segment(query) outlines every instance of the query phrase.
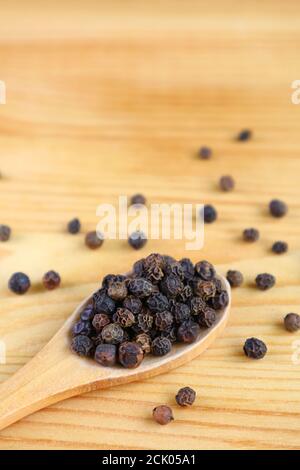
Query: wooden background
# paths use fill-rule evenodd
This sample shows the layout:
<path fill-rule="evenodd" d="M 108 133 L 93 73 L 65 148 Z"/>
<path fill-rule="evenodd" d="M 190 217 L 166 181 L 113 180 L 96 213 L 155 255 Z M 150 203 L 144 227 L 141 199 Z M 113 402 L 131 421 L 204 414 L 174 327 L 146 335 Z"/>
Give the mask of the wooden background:
<path fill-rule="evenodd" d="M 300 6 L 298 0 L 260 0 L 162 1 L 141 2 L 136 0 L 44 2 L 1 1 L 0 25 L 0 78 L 7 84 L 7 104 L 0 107 L 0 169 L 4 176 L 0 183 L 0 221 L 12 225 L 13 235 L 11 242 L 0 245 L 0 338 L 7 344 L 7 363 L 0 366 L 0 378 L 3 382 L 34 355 L 58 329 L 76 305 L 95 288 L 105 272 L 124 271 L 140 256 L 157 251 L 180 257 L 185 256 L 184 242 L 152 241 L 140 252 L 134 252 L 122 241 L 107 241 L 99 251 L 92 252 L 83 247 L 84 234 L 74 237 L 65 233 L 65 222 L 75 215 L 80 217 L 85 231 L 95 228 L 97 204 L 117 201 L 119 195 L 143 191 L 150 202 L 171 202 L 214 203 L 219 212 L 219 222 L 207 227 L 204 250 L 190 253 L 194 261 L 205 258 L 220 265 L 220 271 L 240 266 L 246 278 L 244 287 L 234 291 L 231 320 L 224 335 L 202 357 L 171 373 L 149 380 L 73 398 L 32 415 L 0 433 L 0 448 L 5 449 L 129 449 L 133 448 L 160 449 L 295 449 L 300 447 L 300 365 L 292 362 L 293 344 L 300 336 L 287 333 L 282 326 L 282 316 L 291 311 L 300 312 L 300 107 L 291 103 L 291 82 L 299 77 Z M 7 280 L 15 270 L 27 271 L 33 282 L 32 291 L 20 299 L 7 291 Z M 263 361 L 249 361 L 242 354 L 242 344 L 248 336 L 257 336 L 267 342 L 269 353 Z M 197 403 L 189 410 L 175 408 L 174 396 L 179 387 L 189 385 L 198 391 Z M 151 420 L 152 407 L 161 403 L 174 405 L 175 422 L 161 428 Z M 63 279 L 62 288 L 52 293 L 44 292 L 39 285 L 43 273 L 50 268 L 60 271 Z M 252 288 L 255 274 L 264 271 L 274 272 L 278 279 L 277 287 L 265 294 Z M 267 215 L 267 204 L 272 197 L 281 197 L 291 206 L 288 217 L 278 221 Z M 241 242 L 241 231 L 248 225 L 261 229 L 261 241 L 253 246 Z M 219 176 L 230 173 L 237 181 L 236 192 L 222 194 L 217 187 Z M 270 245 L 277 239 L 288 240 L 290 253 L 279 257 L 270 253 Z M 236 143 L 232 137 L 244 126 L 254 130 L 254 139 L 248 143 Z M 201 144 L 213 146 L 214 158 L 206 162 L 196 159 L 195 153 Z"/>

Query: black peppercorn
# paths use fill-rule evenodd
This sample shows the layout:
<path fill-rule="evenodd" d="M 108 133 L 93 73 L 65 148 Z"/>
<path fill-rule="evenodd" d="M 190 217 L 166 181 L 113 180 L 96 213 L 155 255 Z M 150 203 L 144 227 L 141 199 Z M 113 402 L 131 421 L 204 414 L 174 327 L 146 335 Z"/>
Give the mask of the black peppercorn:
<path fill-rule="evenodd" d="M 257 287 L 261 290 L 266 290 L 271 288 L 275 285 L 276 281 L 276 278 L 271 274 L 267 273 L 258 274 L 255 280 Z"/>
<path fill-rule="evenodd" d="M 96 331 L 98 332 L 102 331 L 103 328 L 111 322 L 110 318 L 107 314 L 103 313 L 101 313 L 95 315 L 92 321 L 92 324 Z"/>
<path fill-rule="evenodd" d="M 164 277 L 160 284 L 160 287 L 163 293 L 169 298 L 175 297 L 181 292 L 183 288 L 183 284 L 181 280 L 175 275 L 174 274 L 170 274 L 170 275 Z"/>
<path fill-rule="evenodd" d="M 84 335 L 78 335 L 73 338 L 71 343 L 71 347 L 72 351 L 81 356 L 89 356 L 93 348 L 93 343 L 89 337 Z"/>
<path fill-rule="evenodd" d="M 179 302 L 175 302 L 172 308 L 172 312 L 174 316 L 175 322 L 178 324 L 180 324 L 190 319 L 190 308 L 185 303 Z"/>
<path fill-rule="evenodd" d="M 21 272 L 16 272 L 18 273 L 13 274 L 10 279 L 8 285 L 9 289 L 15 293 L 19 295 L 23 295 L 27 292 L 31 285 L 29 277 L 25 274 Z"/>
<path fill-rule="evenodd" d="M 193 279 L 195 273 L 195 269 L 194 265 L 190 259 L 188 258 L 184 258 L 179 261 L 179 262 L 182 268 L 184 277 L 186 281 L 189 281 Z"/>
<path fill-rule="evenodd" d="M 133 342 L 125 342 L 120 345 L 119 350 L 119 361 L 123 367 L 128 368 L 135 368 L 139 366 L 143 359 L 144 355 L 142 348 L 139 343 Z"/>
<path fill-rule="evenodd" d="M 135 323 L 135 318 L 132 312 L 129 310 L 125 308 L 118 308 L 116 312 L 114 313 L 113 317 L 113 321 L 116 323 L 120 324 L 123 328 L 127 328 L 131 326 Z"/>
<path fill-rule="evenodd" d="M 205 281 L 200 279 L 196 279 L 194 282 L 194 294 L 197 296 L 201 297 L 204 301 L 208 301 L 209 299 L 214 297 L 216 293 L 216 285 L 214 281 L 214 280 L 209 281 Z"/>
<path fill-rule="evenodd" d="M 163 356 L 167 354 L 171 351 L 172 347 L 172 344 L 170 340 L 166 337 L 162 336 L 158 336 L 152 341 L 151 350 L 153 355 L 158 356 Z"/>
<path fill-rule="evenodd" d="M 222 291 L 217 295 L 211 299 L 213 308 L 216 310 L 222 310 L 226 308 L 228 306 L 229 302 L 229 297 L 227 291 L 223 290 L 225 291 Z"/>
<path fill-rule="evenodd" d="M 222 190 L 226 192 L 232 191 L 233 190 L 235 186 L 235 182 L 231 175 L 224 175 L 226 176 L 222 176 L 219 181 L 219 185 L 221 189 Z"/>
<path fill-rule="evenodd" d="M 271 215 L 277 218 L 280 218 L 287 214 L 288 208 L 285 202 L 282 201 L 277 199 L 275 199 L 271 201 L 269 205 L 269 208 Z"/>
<path fill-rule="evenodd" d="M 206 281 L 210 281 L 210 280 L 214 279 L 216 273 L 214 268 L 212 264 L 207 261 L 204 260 L 197 263 L 196 262 L 195 268 L 196 274 L 202 279 Z"/>
<path fill-rule="evenodd" d="M 164 274 L 164 268 L 166 264 L 164 257 L 161 255 L 156 253 L 152 253 L 144 259 L 143 265 L 144 267 L 144 274 L 147 279 L 153 283 L 156 284 L 163 278 Z"/>
<path fill-rule="evenodd" d="M 203 146 L 199 149 L 198 153 L 199 157 L 206 160 L 211 158 L 212 154 L 212 150 L 211 148 L 206 146 Z"/>
<path fill-rule="evenodd" d="M 88 336 L 90 335 L 92 330 L 91 325 L 92 324 L 88 321 L 84 321 L 80 320 L 74 324 L 72 332 L 74 336 L 79 335 L 83 335 Z"/>
<path fill-rule="evenodd" d="M 176 398 L 176 401 L 179 406 L 191 406 L 194 402 L 196 398 L 196 393 L 192 388 L 188 387 L 184 387 L 179 390 L 175 398 Z"/>
<path fill-rule="evenodd" d="M 143 305 L 141 300 L 139 298 L 129 295 L 131 296 L 126 297 L 123 302 L 123 307 L 129 310 L 135 315 L 139 314 L 141 312 L 142 308 Z"/>
<path fill-rule="evenodd" d="M 103 289 L 98 290 L 93 296 L 93 304 L 95 313 L 107 313 L 108 315 L 112 315 L 115 311 L 116 307 L 116 304 L 114 300 L 109 297 Z"/>
<path fill-rule="evenodd" d="M 109 285 L 107 292 L 108 296 L 114 300 L 119 302 L 125 299 L 128 293 L 125 281 L 117 281 L 113 280 Z"/>
<path fill-rule="evenodd" d="M 295 332 L 299 330 L 300 328 L 300 315 L 299 315 L 295 313 L 290 313 L 286 315 L 284 319 L 284 324 L 287 331 L 291 332 Z"/>
<path fill-rule="evenodd" d="M 162 312 L 157 312 L 155 316 L 155 324 L 157 328 L 159 331 L 163 331 L 167 330 L 170 326 L 172 326 L 174 319 L 172 313 L 168 311 L 164 311 Z"/>
<path fill-rule="evenodd" d="M 70 234 L 75 234 L 79 233 L 81 228 L 81 224 L 78 218 L 75 218 L 68 222 L 67 229 Z"/>
<path fill-rule="evenodd" d="M 248 242 L 254 242 L 258 240 L 260 236 L 259 232 L 257 229 L 253 228 L 248 228 L 243 231 L 243 239 Z"/>
<path fill-rule="evenodd" d="M 288 244 L 286 242 L 282 241 L 276 241 L 272 246 L 272 252 L 276 254 L 282 254 L 287 252 L 288 250 Z"/>
<path fill-rule="evenodd" d="M 240 271 L 234 270 L 229 270 L 227 273 L 226 277 L 231 287 L 238 287 L 242 285 L 244 278 L 243 280 L 243 275 Z"/>
<path fill-rule="evenodd" d="M 102 329 L 101 335 L 105 343 L 114 344 L 118 344 L 122 342 L 124 337 L 124 332 L 122 328 L 119 324 L 115 323 L 111 323 L 107 325 Z"/>
<path fill-rule="evenodd" d="M 105 367 L 113 366 L 116 364 L 117 360 L 117 348 L 115 345 L 111 344 L 101 344 L 99 345 L 98 345 L 95 351 L 95 355 L 94 357 L 95 361 Z"/>
<path fill-rule="evenodd" d="M 94 305 L 90 304 L 85 307 L 80 316 L 81 320 L 85 321 L 90 320 L 92 320 L 94 316 L 94 311 L 93 306 Z"/>
<path fill-rule="evenodd" d="M 141 347 L 145 355 L 151 352 L 151 345 L 152 341 L 150 336 L 146 333 L 139 333 L 135 338 L 135 342 L 139 344 Z"/>
<path fill-rule="evenodd" d="M 216 320 L 216 314 L 215 310 L 209 307 L 207 307 L 204 311 L 199 314 L 199 316 L 198 321 L 200 326 L 205 328 L 209 328 L 215 324 Z"/>
<path fill-rule="evenodd" d="M 169 309 L 169 301 L 167 297 L 161 293 L 160 292 L 158 293 L 152 294 L 147 300 L 147 305 L 151 312 L 162 312 Z"/>
<path fill-rule="evenodd" d="M 267 348 L 264 342 L 256 338 L 250 338 L 245 341 L 244 348 L 243 347 L 246 356 L 250 358 L 257 359 L 261 359 L 265 356 L 267 352 Z"/>
<path fill-rule="evenodd" d="M 149 310 L 145 309 L 137 316 L 137 323 L 138 329 L 142 332 L 146 333 L 150 331 L 152 327 L 154 320 L 154 318 L 152 314 Z"/>
<path fill-rule="evenodd" d="M 11 236 L 11 228 L 9 226 L 1 224 L 0 227 L 0 240 L 1 242 L 5 242 L 9 240 Z"/>
<path fill-rule="evenodd" d="M 161 425 L 165 425 L 169 424 L 172 420 L 174 420 L 172 409 L 166 405 L 161 405 L 153 409 L 153 417 L 156 422 Z"/>
<path fill-rule="evenodd" d="M 196 341 L 200 333 L 200 328 L 198 324 L 193 321 L 189 321 L 182 323 L 179 327 L 177 332 L 177 336 L 179 341 L 185 343 L 192 343 Z"/>
<path fill-rule="evenodd" d="M 237 137 L 237 140 L 242 142 L 250 140 L 252 136 L 252 131 L 248 129 L 241 130 Z"/>
<path fill-rule="evenodd" d="M 90 231 L 92 232 L 87 233 L 85 239 L 85 243 L 88 248 L 92 249 L 96 249 L 102 246 L 104 239 L 103 235 L 100 234 L 95 231 Z"/>
<path fill-rule="evenodd" d="M 45 274 L 43 278 L 43 283 L 45 288 L 49 290 L 52 290 L 56 288 L 60 285 L 61 281 L 60 275 L 56 272 L 52 270 L 45 273 Z"/>
<path fill-rule="evenodd" d="M 213 223 L 217 218 L 217 212 L 215 208 L 211 205 L 204 205 L 203 212 L 203 218 L 205 223 Z"/>
<path fill-rule="evenodd" d="M 193 297 L 190 302 L 190 306 L 191 314 L 197 316 L 207 308 L 207 305 L 205 301 L 199 297 Z"/>
<path fill-rule="evenodd" d="M 133 278 L 135 279 L 130 279 L 128 283 L 128 289 L 131 294 L 141 298 L 149 297 L 151 294 L 155 292 L 155 289 L 152 283 L 147 280 L 143 278 Z"/>
<path fill-rule="evenodd" d="M 144 195 L 138 193 L 132 196 L 130 202 L 131 205 L 145 205 L 146 203 L 146 199 Z"/>
<path fill-rule="evenodd" d="M 142 248 L 146 245 L 147 241 L 147 237 L 146 236 L 143 232 L 139 231 L 136 231 L 131 234 L 128 239 L 128 242 L 131 247 L 137 250 Z"/>

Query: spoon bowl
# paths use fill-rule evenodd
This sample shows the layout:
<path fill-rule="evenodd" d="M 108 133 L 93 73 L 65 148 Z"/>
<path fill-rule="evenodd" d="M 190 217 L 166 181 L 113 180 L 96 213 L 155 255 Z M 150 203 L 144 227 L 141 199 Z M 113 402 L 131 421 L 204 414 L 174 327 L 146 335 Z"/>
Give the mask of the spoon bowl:
<path fill-rule="evenodd" d="M 231 295 L 229 283 L 222 276 L 218 276 L 229 296 L 229 304 L 225 310 L 217 314 L 217 321 L 211 328 L 202 329 L 197 341 L 191 344 L 175 344 L 168 355 L 161 357 L 147 355 L 137 369 L 126 369 L 121 366 L 103 367 L 93 360 L 77 356 L 70 349 L 70 330 L 82 311 L 91 300 L 92 296 L 88 297 L 83 303 L 79 305 L 56 334 L 39 353 L 15 374 L 0 386 L 0 430 L 38 410 L 67 398 L 94 390 L 148 378 L 168 371 L 184 364 L 201 354 L 212 344 L 225 327 L 229 318 Z"/>

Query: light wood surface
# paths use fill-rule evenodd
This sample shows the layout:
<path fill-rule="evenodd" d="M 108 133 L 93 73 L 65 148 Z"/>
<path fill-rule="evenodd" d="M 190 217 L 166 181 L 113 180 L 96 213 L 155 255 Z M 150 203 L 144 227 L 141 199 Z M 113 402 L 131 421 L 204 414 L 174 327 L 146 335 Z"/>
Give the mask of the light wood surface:
<path fill-rule="evenodd" d="M 214 0 L 208 3 L 200 1 L 123 1 L 48 2 L 47 8 L 38 1 L 12 1 L 1 4 L 0 53 L 1 63 L 0 78 L 7 84 L 7 104 L 0 107 L 1 222 L 13 226 L 13 236 L 11 242 L 0 245 L 0 337 L 7 345 L 7 363 L 0 365 L 0 380 L 6 380 L 46 344 L 79 302 L 95 289 L 103 274 L 116 271 L 125 272 L 138 257 L 154 251 L 165 252 L 180 258 L 184 253 L 184 241 L 152 241 L 140 252 L 134 252 L 122 241 L 107 241 L 99 251 L 91 252 L 84 247 L 83 234 L 73 237 L 64 233 L 65 222 L 74 215 L 80 216 L 85 231 L 96 227 L 96 206 L 102 202 L 116 202 L 119 195 L 143 191 L 151 202 L 204 202 L 216 204 L 219 214 L 219 221 L 206 228 L 205 247 L 200 253 L 190 253 L 194 261 L 206 258 L 219 265 L 221 271 L 239 266 L 245 275 L 245 286 L 233 292 L 233 305 L 229 324 L 224 333 L 206 353 L 188 364 L 161 376 L 79 396 L 47 408 L 0 432 L 1 449 L 129 449 L 134 448 L 235 449 L 300 448 L 300 365 L 292 362 L 293 344 L 300 336 L 287 333 L 282 326 L 282 317 L 290 311 L 300 312 L 300 185 L 300 107 L 291 103 L 291 82 L 299 77 L 300 6 L 298 1 Z M 20 299 L 7 291 L 8 276 L 17 270 L 27 271 L 33 282 L 32 291 Z M 263 361 L 247 361 L 242 352 L 242 345 L 248 336 L 257 336 L 267 343 L 269 352 Z M 152 407 L 162 403 L 174 405 L 175 421 L 166 427 L 158 427 L 151 419 Z M 176 408 L 174 396 L 180 386 L 191 385 L 198 393 L 197 403 L 189 410 Z M 50 268 L 60 271 L 63 279 L 62 287 L 53 293 L 44 292 L 40 285 L 42 274 Z M 282 197 L 290 206 L 289 216 L 275 221 L 267 214 L 267 204 L 272 197 Z M 255 274 L 269 270 L 277 276 L 277 287 L 267 292 L 259 292 L 252 287 Z M 234 193 L 222 194 L 217 187 L 219 176 L 230 173 L 235 177 L 237 185 Z M 241 231 L 248 226 L 257 226 L 262 233 L 259 243 L 247 245 L 241 241 Z M 270 246 L 276 239 L 285 239 L 290 245 L 290 253 L 281 257 L 270 254 Z M 237 131 L 245 126 L 254 130 L 254 140 L 241 144 L 232 140 Z M 194 154 L 201 144 L 213 146 L 214 158 L 207 162 L 199 161 Z"/>

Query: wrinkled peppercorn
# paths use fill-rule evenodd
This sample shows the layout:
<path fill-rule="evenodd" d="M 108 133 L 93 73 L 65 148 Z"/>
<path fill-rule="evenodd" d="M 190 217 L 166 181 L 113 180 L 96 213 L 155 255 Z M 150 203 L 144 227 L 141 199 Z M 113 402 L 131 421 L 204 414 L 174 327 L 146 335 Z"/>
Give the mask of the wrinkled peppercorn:
<path fill-rule="evenodd" d="M 125 342 L 120 345 L 119 350 L 119 362 L 126 368 L 135 368 L 139 366 L 143 359 L 144 355 L 142 348 L 139 343 L 133 342 Z"/>
<path fill-rule="evenodd" d="M 203 212 L 204 223 L 213 223 L 217 218 L 217 212 L 215 208 L 211 205 L 204 205 Z"/>
<path fill-rule="evenodd" d="M 185 343 L 192 343 L 196 341 L 200 333 L 200 328 L 198 324 L 193 321 L 189 321 L 182 323 L 179 327 L 177 332 L 177 336 L 179 341 Z"/>
<path fill-rule="evenodd" d="M 121 301 L 125 299 L 128 293 L 125 281 L 111 281 L 108 288 L 107 292 L 108 296 L 114 300 L 115 301 Z"/>
<path fill-rule="evenodd" d="M 114 313 L 113 317 L 113 321 L 116 323 L 120 324 L 123 328 L 127 328 L 131 326 L 135 323 L 135 317 L 133 313 L 129 310 L 125 308 L 118 308 L 116 312 Z"/>
<path fill-rule="evenodd" d="M 214 268 L 212 264 L 207 261 L 204 260 L 197 263 L 196 262 L 195 269 L 196 272 L 200 278 L 206 281 L 208 281 L 212 280 L 215 276 L 216 273 Z"/>
<path fill-rule="evenodd" d="M 8 286 L 10 290 L 19 295 L 21 295 L 25 294 L 28 290 L 30 288 L 31 284 L 29 277 L 25 274 L 21 272 L 16 272 L 18 273 L 13 274 L 9 280 Z"/>
<path fill-rule="evenodd" d="M 154 320 L 154 318 L 151 312 L 150 311 L 145 309 L 144 311 L 143 311 L 139 314 L 138 315 L 137 325 L 139 330 L 146 333 L 150 331 L 152 327 Z"/>
<path fill-rule="evenodd" d="M 285 202 L 282 201 L 277 199 L 275 199 L 270 202 L 269 207 L 270 214 L 274 217 L 279 218 L 280 218 L 287 214 L 288 208 Z"/>
<path fill-rule="evenodd" d="M 146 203 L 146 199 L 144 195 L 137 193 L 131 197 L 130 204 L 133 205 L 145 205 Z"/>
<path fill-rule="evenodd" d="M 112 315 L 116 309 L 116 305 L 114 300 L 109 297 L 103 289 L 101 289 L 93 295 L 93 302 L 95 313 L 107 313 L 108 315 Z"/>
<path fill-rule="evenodd" d="M 115 365 L 117 361 L 117 348 L 115 345 L 111 344 L 101 344 L 96 347 L 94 358 L 96 362 L 105 367 L 109 367 Z"/>
<path fill-rule="evenodd" d="M 153 409 L 153 417 L 156 422 L 161 425 L 166 425 L 170 423 L 170 422 L 174 420 L 172 409 L 166 405 L 161 405 Z"/>
<path fill-rule="evenodd" d="M 276 281 L 276 278 L 271 274 L 267 273 L 263 273 L 258 275 L 257 276 L 255 280 L 256 284 L 256 286 L 261 290 L 266 290 L 271 288 L 275 285 Z"/>
<path fill-rule="evenodd" d="M 81 320 L 85 321 L 90 320 L 92 320 L 94 316 L 94 311 L 93 306 L 94 305 L 90 304 L 85 307 L 80 316 Z"/>
<path fill-rule="evenodd" d="M 102 331 L 103 328 L 111 322 L 110 318 L 107 314 L 103 313 L 99 313 L 101 314 L 96 314 L 93 319 L 92 324 L 96 331 L 98 332 Z"/>
<path fill-rule="evenodd" d="M 197 296 L 201 297 L 204 301 L 208 301 L 211 298 L 215 296 L 216 292 L 216 285 L 214 281 L 214 280 L 209 281 L 205 281 L 200 279 L 198 279 L 194 281 L 194 294 Z"/>
<path fill-rule="evenodd" d="M 129 236 L 128 241 L 129 245 L 133 248 L 137 250 L 142 248 L 146 245 L 147 241 L 147 237 L 146 236 L 143 232 L 139 231 L 135 231 Z"/>
<path fill-rule="evenodd" d="M 184 387 L 179 390 L 175 398 L 176 398 L 176 401 L 179 406 L 191 406 L 195 401 L 196 397 L 196 393 L 192 388 L 188 387 Z"/>
<path fill-rule="evenodd" d="M 198 315 L 206 309 L 207 305 L 205 301 L 199 297 L 193 297 L 190 302 L 190 306 L 191 314 L 196 316 Z"/>
<path fill-rule="evenodd" d="M 168 298 L 164 295 L 160 293 L 156 293 L 147 298 L 147 305 L 150 311 L 154 313 L 158 312 L 162 312 L 169 309 L 169 302 Z"/>
<path fill-rule="evenodd" d="M 45 274 L 43 278 L 43 283 L 45 288 L 49 290 L 52 290 L 56 288 L 60 285 L 61 281 L 60 275 L 56 272 L 52 270 L 45 273 Z"/>
<path fill-rule="evenodd" d="M 104 239 L 103 235 L 98 234 L 96 231 L 92 231 L 88 233 L 87 232 L 85 239 L 85 243 L 88 248 L 92 249 L 96 249 L 102 246 Z"/>
<path fill-rule="evenodd" d="M 189 281 L 193 279 L 195 273 L 195 269 L 194 265 L 190 259 L 188 258 L 184 258 L 179 261 L 179 262 L 182 268 L 184 277 L 186 281 Z"/>
<path fill-rule="evenodd" d="M 242 142 L 250 140 L 252 136 L 252 131 L 248 129 L 241 130 L 237 137 L 237 140 Z"/>
<path fill-rule="evenodd" d="M 165 276 L 163 280 L 161 281 L 160 286 L 163 293 L 169 298 L 175 297 L 182 291 L 183 287 L 182 281 L 176 276 L 174 274 L 170 274 L 170 275 Z"/>
<path fill-rule="evenodd" d="M 145 277 L 150 281 L 155 284 L 157 283 L 163 278 L 164 274 L 165 260 L 163 256 L 159 254 L 155 253 L 153 253 L 145 258 L 143 264 Z"/>
<path fill-rule="evenodd" d="M 145 355 L 151 352 L 151 345 L 152 341 L 150 336 L 149 335 L 145 333 L 141 333 L 135 337 L 135 342 L 139 344 L 141 347 Z"/>
<path fill-rule="evenodd" d="M 172 312 L 174 316 L 175 322 L 178 324 L 180 324 L 190 319 L 190 308 L 185 303 L 179 302 L 175 302 L 175 303 L 172 308 Z"/>
<path fill-rule="evenodd" d="M 212 305 L 215 310 L 222 310 L 226 308 L 228 306 L 229 302 L 229 297 L 227 291 L 222 291 L 222 292 L 211 299 L 212 301 Z"/>
<path fill-rule="evenodd" d="M 155 316 L 155 324 L 158 330 L 163 331 L 167 330 L 168 328 L 172 326 L 174 319 L 172 313 L 168 311 L 165 311 L 161 312 L 157 312 Z"/>
<path fill-rule="evenodd" d="M 75 234 L 79 233 L 81 228 L 81 224 L 78 218 L 75 218 L 68 222 L 67 229 L 70 234 Z"/>
<path fill-rule="evenodd" d="M 134 296 L 130 295 L 131 296 L 126 297 L 123 302 L 123 307 L 129 310 L 135 315 L 139 314 L 141 312 L 142 308 L 143 305 L 141 300 L 138 298 Z"/>
<path fill-rule="evenodd" d="M 148 280 L 141 278 L 136 278 L 134 279 L 130 279 L 128 283 L 128 289 L 130 293 L 138 297 L 142 298 L 150 296 L 155 290 L 153 284 L 148 281 Z"/>
<path fill-rule="evenodd" d="M 216 314 L 215 310 L 209 307 L 207 307 L 204 311 L 199 314 L 199 316 L 198 321 L 200 326 L 205 328 L 209 328 L 215 324 L 216 320 Z"/>
<path fill-rule="evenodd" d="M 78 335 L 73 338 L 71 343 L 71 347 L 72 351 L 81 356 L 89 356 L 93 348 L 93 343 L 89 337 L 87 336 L 82 335 Z"/>
<path fill-rule="evenodd" d="M 235 182 L 233 178 L 229 175 L 224 175 L 226 176 L 222 176 L 219 181 L 219 185 L 221 189 L 222 190 L 226 192 L 232 191 L 233 190 L 235 186 Z"/>
<path fill-rule="evenodd" d="M 88 336 L 90 335 L 92 330 L 91 325 L 92 324 L 88 321 L 84 321 L 80 320 L 74 325 L 73 330 L 73 334 L 74 336 L 79 335 L 84 335 Z"/>
<path fill-rule="evenodd" d="M 267 348 L 264 342 L 256 338 L 250 338 L 245 341 L 244 348 L 243 347 L 246 356 L 250 358 L 257 359 L 261 359 L 265 356 L 267 352 Z"/>
<path fill-rule="evenodd" d="M 0 240 L 1 242 L 5 242 L 9 240 L 11 236 L 11 228 L 9 226 L 1 224 L 0 227 Z"/>
<path fill-rule="evenodd" d="M 300 328 L 300 315 L 299 315 L 295 313 L 290 313 L 286 315 L 284 319 L 284 324 L 287 331 L 291 332 L 295 332 L 299 330 Z"/>
<path fill-rule="evenodd" d="M 167 354 L 171 351 L 172 347 L 172 343 L 171 342 L 167 337 L 159 336 L 152 341 L 151 350 L 153 355 L 158 356 L 163 356 Z"/>
<path fill-rule="evenodd" d="M 243 239 L 248 242 L 254 242 L 258 240 L 260 236 L 259 232 L 257 229 L 253 228 L 248 228 L 243 231 Z"/>
<path fill-rule="evenodd" d="M 212 149 L 206 146 L 202 146 L 199 150 L 198 155 L 199 155 L 201 159 L 205 159 L 206 160 L 211 158 L 212 154 Z"/>
<path fill-rule="evenodd" d="M 238 287 L 242 285 L 244 278 L 243 280 L 243 276 L 241 272 L 236 270 L 229 270 L 227 273 L 226 277 L 231 287 Z"/>
<path fill-rule="evenodd" d="M 286 242 L 282 241 L 277 241 L 272 245 L 272 249 L 273 253 L 278 254 L 282 254 L 287 252 L 288 250 L 288 244 Z"/>
<path fill-rule="evenodd" d="M 107 325 L 102 329 L 101 335 L 105 343 L 114 344 L 118 344 L 122 342 L 124 337 L 124 332 L 122 328 L 119 324 L 115 323 L 111 323 Z"/>

